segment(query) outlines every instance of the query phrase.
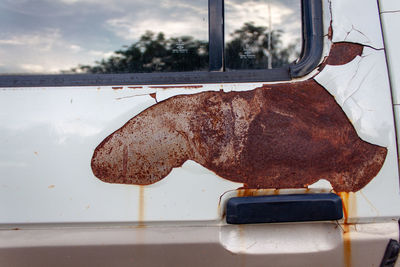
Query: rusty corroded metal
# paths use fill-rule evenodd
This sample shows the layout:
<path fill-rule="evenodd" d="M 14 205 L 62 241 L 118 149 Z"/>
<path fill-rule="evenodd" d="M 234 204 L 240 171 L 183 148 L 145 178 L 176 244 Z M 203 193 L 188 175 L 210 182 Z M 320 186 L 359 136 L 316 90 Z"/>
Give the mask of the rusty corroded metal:
<path fill-rule="evenodd" d="M 340 42 L 332 44 L 332 48 L 326 62 L 326 64 L 331 65 L 342 65 L 347 63 L 351 61 L 357 56 L 361 56 L 363 49 L 363 45 L 354 43 Z"/>
<path fill-rule="evenodd" d="M 91 165 L 94 175 L 105 182 L 145 185 L 154 183 L 166 177 L 173 168 L 182 166 L 186 160 L 193 160 L 224 178 L 233 181 L 243 183 L 250 188 L 303 188 L 323 178 L 330 181 L 335 191 L 357 191 L 364 187 L 380 170 L 384 162 L 387 152 L 386 148 L 370 144 L 359 138 L 354 128 L 341 108 L 324 88 L 312 79 L 300 82 L 266 85 L 250 91 L 236 92 L 204 92 L 192 95 L 181 95 L 173 97 L 152 106 L 130 120 L 122 127 L 110 135 L 95 149 Z M 328 59 L 327 62 L 337 62 Z"/>
<path fill-rule="evenodd" d="M 354 43 L 343 42 L 339 42 L 337 43 L 333 43 L 331 47 L 329 55 L 320 66 L 319 68 L 320 72 L 326 65 L 342 65 L 347 63 L 351 61 L 356 57 L 362 55 L 363 47 L 362 45 Z"/>

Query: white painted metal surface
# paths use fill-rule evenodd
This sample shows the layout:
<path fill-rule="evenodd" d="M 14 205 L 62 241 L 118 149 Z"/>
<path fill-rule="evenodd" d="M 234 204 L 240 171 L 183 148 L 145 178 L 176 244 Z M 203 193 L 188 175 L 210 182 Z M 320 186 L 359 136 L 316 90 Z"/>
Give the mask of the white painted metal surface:
<path fill-rule="evenodd" d="M 385 51 L 387 56 L 387 60 L 389 69 L 391 86 L 392 86 L 393 102 L 395 104 L 400 104 L 400 54 L 399 50 L 400 42 L 399 32 L 400 18 L 400 3 L 398 6 L 398 11 L 396 12 L 381 10 L 381 15 L 382 25 L 385 42 Z"/>
<path fill-rule="evenodd" d="M 0 90 L 0 140 L 1 144 L 0 165 L 0 198 L 1 204 L 0 223 L 11 225 L 30 223 L 136 222 L 142 223 L 175 221 L 220 223 L 222 214 L 219 199 L 225 192 L 235 190 L 243 185 L 220 178 L 195 162 L 188 161 L 180 168 L 174 169 L 163 181 L 145 187 L 103 183 L 94 176 L 90 167 L 90 161 L 95 147 L 107 136 L 119 128 L 131 118 L 156 102 L 148 94 L 155 92 L 158 101 L 177 95 L 213 90 L 235 91 L 255 89 L 263 83 L 253 84 L 215 84 L 205 85 L 200 89 L 156 89 L 145 86 L 141 89 L 132 89 L 125 86 L 122 90 L 115 90 L 111 87 L 21 88 L 6 88 Z M 314 78 L 334 96 L 354 125 L 360 137 L 369 142 L 387 147 L 388 155 L 382 170 L 365 188 L 355 194 L 350 194 L 349 222 L 368 222 L 397 219 L 400 214 L 400 202 L 398 168 L 391 96 L 379 21 L 377 1 L 370 0 L 361 2 L 363 12 L 359 12 L 360 1 L 337 0 L 324 2 L 325 32 L 328 33 L 329 22 L 332 18 L 333 42 L 353 42 L 366 45 L 362 56 L 343 66 L 328 66 Z M 324 51 L 328 53 L 331 42 L 326 36 Z M 326 190 L 330 186 L 322 185 Z"/>
<path fill-rule="evenodd" d="M 400 2 L 396 0 L 379 0 L 380 11 L 383 12 L 399 12 L 400 8 Z"/>
<path fill-rule="evenodd" d="M 235 225 L 219 227 L 182 227 L 166 226 L 139 228 L 78 228 L 44 229 L 9 231 L 0 231 L 0 266 L 78 266 L 127 266 L 131 267 L 164 266 L 200 266 L 224 267 L 263 266 L 285 267 L 290 266 L 360 266 L 365 267 L 379 266 L 389 239 L 398 237 L 398 222 L 387 223 L 352 225 L 346 233 L 337 225 L 333 223 L 293 224 Z"/>

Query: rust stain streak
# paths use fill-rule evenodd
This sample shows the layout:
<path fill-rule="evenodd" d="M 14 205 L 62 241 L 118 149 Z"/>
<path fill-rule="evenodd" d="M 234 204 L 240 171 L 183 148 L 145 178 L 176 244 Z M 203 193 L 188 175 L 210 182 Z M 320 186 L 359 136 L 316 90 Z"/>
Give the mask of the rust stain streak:
<path fill-rule="evenodd" d="M 353 218 L 357 217 L 357 198 L 355 193 L 351 192 L 338 192 L 337 195 L 341 198 L 343 207 L 344 224 L 349 224 L 349 218 Z"/>
<path fill-rule="evenodd" d="M 192 85 L 188 86 L 184 85 L 186 86 L 151 86 L 148 88 L 157 89 L 174 89 L 178 88 L 189 89 L 195 89 L 204 87 L 201 85 Z"/>
<path fill-rule="evenodd" d="M 115 98 L 116 100 L 120 100 L 130 98 L 141 96 L 151 95 L 149 94 L 137 94 L 135 95 L 127 96 Z"/>
<path fill-rule="evenodd" d="M 112 87 L 113 90 L 119 90 L 123 89 L 123 87 Z"/>
<path fill-rule="evenodd" d="M 373 204 L 365 195 L 361 189 L 359 192 L 360 194 L 366 201 L 375 212 L 376 212 L 376 213 L 378 217 L 380 213 L 379 212 L 379 211 Z"/>
<path fill-rule="evenodd" d="M 344 266 L 349 267 L 353 266 L 352 265 L 352 252 L 351 241 L 349 225 L 348 224 L 344 224 L 346 225 L 343 225 L 344 232 L 343 233 L 343 244 L 344 262 Z"/>
<path fill-rule="evenodd" d="M 179 167 L 187 160 L 193 160 L 222 177 L 231 181 L 243 183 L 245 188 L 269 188 L 273 189 L 292 188 L 305 188 L 321 179 L 328 180 L 336 192 L 356 192 L 370 182 L 380 170 L 386 158 L 387 149 L 364 141 L 360 138 L 344 112 L 329 92 L 314 80 L 309 80 L 297 82 L 265 85 L 253 90 L 236 92 L 210 91 L 189 95 L 178 95 L 153 105 L 133 118 L 98 145 L 93 154 L 91 165 L 94 175 L 105 182 L 144 185 L 155 183 L 166 177 L 174 168 Z M 324 64 L 344 64 L 346 60 L 351 60 L 360 53 L 360 45 L 347 43 L 333 46 L 329 57 Z M 125 156 L 125 149 L 129 150 L 129 157 Z M 238 194 L 249 194 L 244 191 Z"/>
<path fill-rule="evenodd" d="M 343 239 L 343 248 L 344 264 L 346 267 L 350 267 L 351 265 L 351 244 L 350 231 L 350 227 L 348 223 L 349 213 L 349 193 L 345 192 L 343 192 L 339 193 L 340 198 L 341 196 L 343 207 L 344 221 L 342 237 Z"/>
<path fill-rule="evenodd" d="M 348 225 L 348 218 L 349 212 L 348 214 L 349 200 L 349 194 L 346 192 L 339 192 L 338 194 L 340 197 L 342 201 L 343 208 L 344 224 Z"/>
<path fill-rule="evenodd" d="M 255 190 L 253 189 L 241 188 L 237 190 L 237 197 L 243 197 L 254 196 L 254 192 Z"/>
<path fill-rule="evenodd" d="M 138 228 L 145 227 L 144 221 L 145 219 L 145 190 L 143 186 L 139 186 L 139 191 L 138 208 Z"/>
<path fill-rule="evenodd" d="M 344 264 L 346 267 L 350 267 L 352 264 L 352 255 L 351 232 L 351 228 L 354 226 L 349 222 L 349 218 L 353 218 L 357 216 L 357 202 L 355 193 L 339 192 L 338 194 L 342 199 L 344 219 L 343 230 L 343 236 L 342 234 L 343 242 L 343 246 Z"/>
<path fill-rule="evenodd" d="M 141 86 L 131 86 L 127 88 L 131 89 L 140 89 L 144 87 Z"/>

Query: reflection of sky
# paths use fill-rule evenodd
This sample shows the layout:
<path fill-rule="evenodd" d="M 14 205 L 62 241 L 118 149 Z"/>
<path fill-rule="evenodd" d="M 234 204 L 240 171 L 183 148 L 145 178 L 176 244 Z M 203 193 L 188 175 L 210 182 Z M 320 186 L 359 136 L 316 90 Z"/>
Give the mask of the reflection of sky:
<path fill-rule="evenodd" d="M 301 9 L 300 0 L 225 0 L 225 16 L 226 38 L 229 42 L 230 37 L 229 34 L 240 27 L 246 22 L 254 22 L 254 25 L 268 27 L 269 25 L 269 16 L 268 7 L 270 4 L 271 16 L 271 24 L 273 30 L 283 30 L 282 40 L 285 44 L 297 42 L 297 39 L 301 39 Z"/>
<path fill-rule="evenodd" d="M 147 30 L 157 32 L 162 31 L 168 36 L 191 35 L 204 40 L 208 39 L 208 19 L 207 0 L 111 0 L 1 0 L 0 5 L 0 73 L 53 73 L 83 64 L 90 64 L 97 60 L 110 56 L 112 52 L 135 41 Z M 245 21 L 253 21 L 258 25 L 267 18 L 266 0 L 249 0 L 245 2 L 241 0 L 226 0 L 227 22 L 227 32 L 233 27 L 240 27 Z M 285 20 L 285 31 L 292 33 L 286 36 L 293 36 L 293 32 L 299 32 L 295 35 L 299 37 L 300 15 L 298 10 L 293 11 L 293 1 L 298 2 L 300 0 L 271 0 L 271 10 L 273 14 L 273 27 Z"/>

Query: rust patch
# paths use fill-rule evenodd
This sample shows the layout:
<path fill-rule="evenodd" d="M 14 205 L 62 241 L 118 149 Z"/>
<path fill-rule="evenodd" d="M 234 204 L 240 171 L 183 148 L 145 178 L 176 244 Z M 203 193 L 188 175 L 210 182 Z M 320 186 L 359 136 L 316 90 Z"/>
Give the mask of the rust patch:
<path fill-rule="evenodd" d="M 141 86 L 131 86 L 127 88 L 131 89 L 140 89 L 144 87 Z"/>
<path fill-rule="evenodd" d="M 333 43 L 330 53 L 326 62 L 326 64 L 331 65 L 342 65 L 347 63 L 351 61 L 357 56 L 361 56 L 363 50 L 363 46 L 359 44 L 353 43 L 343 42 Z"/>
<path fill-rule="evenodd" d="M 351 61 L 356 57 L 362 55 L 363 47 L 362 45 L 354 43 L 343 42 L 339 42 L 337 43 L 333 43 L 331 47 L 329 55 L 320 66 L 319 68 L 320 72 L 326 65 L 342 65 L 347 63 Z"/>
<path fill-rule="evenodd" d="M 123 89 L 123 87 L 112 87 L 113 90 L 119 90 Z"/>
<path fill-rule="evenodd" d="M 158 103 L 156 96 L 156 93 L 150 93 L 152 94 L 148 94 L 154 99 L 155 99 L 156 103 Z"/>
<path fill-rule="evenodd" d="M 172 168 L 179 167 L 187 160 L 193 160 L 228 180 L 243 183 L 249 188 L 304 188 L 322 178 L 330 181 L 334 190 L 347 192 L 360 190 L 378 173 L 383 164 L 387 152 L 386 148 L 370 144 L 360 139 L 351 123 L 333 97 L 321 86 L 313 80 L 294 83 L 272 84 L 250 91 L 238 92 L 204 92 L 192 95 L 181 95 L 173 97 L 154 105 L 130 120 L 121 128 L 106 138 L 95 150 L 91 164 L 94 175 L 105 182 L 145 185 L 155 183 L 168 175 Z"/>
<path fill-rule="evenodd" d="M 328 39 L 331 40 L 332 40 L 333 34 L 333 33 L 332 20 L 328 29 Z"/>
<path fill-rule="evenodd" d="M 237 191 L 237 197 L 245 197 L 254 196 L 255 194 L 255 193 L 254 189 L 251 189 L 243 188 L 238 190 Z"/>
<path fill-rule="evenodd" d="M 234 92 L 215 92 L 209 91 L 191 95 L 181 95 L 173 97 L 152 106 L 130 120 L 100 143 L 94 152 L 91 163 L 94 175 L 105 182 L 144 185 L 155 183 L 168 175 L 173 168 L 182 166 L 186 160 L 193 160 L 226 179 L 244 184 L 245 188 L 305 188 L 321 179 L 328 180 L 336 192 L 355 192 L 362 188 L 378 174 L 388 153 L 386 148 L 370 144 L 359 138 L 353 126 L 331 94 L 311 78 L 310 80 L 293 83 L 269 84 L 250 91 Z M 362 46 L 350 43 L 336 43 L 332 47 L 329 57 L 324 64 L 343 64 L 361 54 Z M 198 88 L 202 86 L 163 86 L 151 88 Z"/>
<path fill-rule="evenodd" d="M 184 85 L 186 86 L 151 86 L 148 88 L 157 89 L 173 89 L 177 88 L 192 89 L 202 88 L 204 86 L 200 85 L 194 85 L 188 86 Z"/>

